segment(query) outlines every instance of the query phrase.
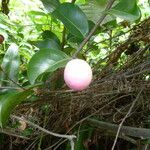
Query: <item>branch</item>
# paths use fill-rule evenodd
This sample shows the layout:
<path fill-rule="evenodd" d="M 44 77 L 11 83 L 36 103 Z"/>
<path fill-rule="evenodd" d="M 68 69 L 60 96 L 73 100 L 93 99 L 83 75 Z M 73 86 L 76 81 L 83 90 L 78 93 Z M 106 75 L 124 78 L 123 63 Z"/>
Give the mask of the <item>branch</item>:
<path fill-rule="evenodd" d="M 11 115 L 11 117 L 16 119 L 19 120 L 23 121 L 32 126 L 35 128 L 36 128 L 47 134 L 49 134 L 53 136 L 61 138 L 65 138 L 69 140 L 71 145 L 71 150 L 74 150 L 74 141 L 73 141 L 75 137 L 76 139 L 76 136 L 74 135 L 65 135 L 52 132 L 45 129 L 39 126 L 38 125 L 31 122 L 23 118 L 13 115 Z"/>
<path fill-rule="evenodd" d="M 112 6 L 115 1 L 116 0 L 110 0 L 105 9 L 103 13 L 98 21 L 90 32 L 80 45 L 76 52 L 74 53 L 73 58 L 76 57 L 76 56 L 82 49 L 92 36 L 95 32 L 99 26 L 105 18 L 107 15 L 107 13 L 106 13 Z"/>
<path fill-rule="evenodd" d="M 143 128 L 139 128 L 127 126 L 122 126 L 120 131 L 119 135 L 124 135 L 134 137 L 145 139 L 149 139 L 150 137 L 150 129 Z M 106 122 L 100 121 L 99 121 L 95 119 L 88 118 L 87 120 L 86 118 L 86 121 L 90 126 L 95 127 L 102 130 L 103 128 L 103 130 L 107 130 L 108 132 L 110 131 L 114 133 L 117 132 L 119 125 L 114 124 Z"/>

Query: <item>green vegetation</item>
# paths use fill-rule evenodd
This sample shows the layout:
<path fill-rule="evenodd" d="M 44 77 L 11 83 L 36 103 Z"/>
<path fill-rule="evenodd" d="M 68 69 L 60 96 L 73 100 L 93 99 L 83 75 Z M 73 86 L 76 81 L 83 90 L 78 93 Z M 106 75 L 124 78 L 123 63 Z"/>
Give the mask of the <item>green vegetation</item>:
<path fill-rule="evenodd" d="M 148 0 L 48 0 L 1 0 L 0 25 L 0 149 L 15 149 L 19 150 L 30 149 L 44 150 L 49 149 L 78 150 L 101 150 L 112 149 L 117 145 L 119 149 L 123 150 L 123 145 L 126 145 L 125 149 L 131 150 L 136 149 L 145 150 L 150 148 L 148 136 L 150 132 L 149 117 L 149 99 L 150 59 L 149 55 L 150 45 L 150 1 Z M 93 81 L 89 88 L 80 92 L 76 92 L 69 89 L 66 85 L 63 78 L 63 71 L 68 61 L 73 58 L 79 58 L 87 61 L 92 68 L 93 72 Z M 133 133 L 132 135 L 127 134 L 119 128 L 119 124 L 133 127 L 134 129 L 126 127 Z M 113 122 L 119 134 L 117 136 L 116 131 L 112 130 Z M 106 122 L 107 127 L 101 127 L 102 123 Z M 135 129 L 139 133 L 134 136 L 133 130 Z M 62 134 L 59 135 L 55 134 L 46 131 L 51 131 Z M 11 140 L 6 140 L 9 136 Z M 36 127 L 39 129 L 37 133 Z M 79 137 L 76 140 L 75 136 Z M 16 116 L 24 118 L 22 119 Z M 66 134 L 71 136 L 65 136 Z"/>

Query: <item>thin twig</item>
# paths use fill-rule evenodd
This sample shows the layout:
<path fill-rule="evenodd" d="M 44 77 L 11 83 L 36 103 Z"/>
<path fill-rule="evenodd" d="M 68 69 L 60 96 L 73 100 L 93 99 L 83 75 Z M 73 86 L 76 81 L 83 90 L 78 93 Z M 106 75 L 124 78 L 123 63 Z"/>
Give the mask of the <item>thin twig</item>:
<path fill-rule="evenodd" d="M 16 90 L 20 90 L 20 88 L 16 87 L 0 87 L 0 90 L 5 89 L 9 89 Z"/>
<path fill-rule="evenodd" d="M 39 126 L 38 125 L 31 122 L 23 118 L 13 115 L 11 115 L 11 117 L 16 119 L 19 120 L 23 121 L 32 126 L 35 128 L 39 129 L 40 130 L 45 133 L 49 134 L 56 137 L 68 139 L 70 142 L 71 146 L 71 150 L 74 150 L 74 141 L 73 141 L 75 137 L 76 139 L 76 136 L 74 135 L 65 135 L 52 132 L 45 129 Z"/>
<path fill-rule="evenodd" d="M 120 99 L 118 98 L 115 99 L 109 102 L 105 105 L 99 109 L 97 110 L 93 113 L 82 119 L 76 123 L 68 130 L 66 134 L 68 133 L 79 124 L 80 124 L 85 121 L 89 118 L 93 116 L 97 113 L 105 108 L 114 102 L 118 99 Z M 59 145 L 63 144 L 66 140 L 63 140 Z M 122 98 L 120 97 L 125 97 L 123 96 L 119 97 Z M 61 140 L 61 139 L 60 138 L 60 140 Z"/>
<path fill-rule="evenodd" d="M 112 6 L 115 1 L 116 0 L 110 0 L 106 7 L 106 8 L 98 21 L 90 32 L 80 45 L 76 52 L 74 53 L 73 57 L 77 57 L 76 56 L 82 49 L 92 36 L 95 32 L 99 26 L 105 18 L 107 15 L 107 13 L 106 13 Z"/>
<path fill-rule="evenodd" d="M 133 102 L 130 108 L 125 116 L 122 120 L 120 124 L 119 125 L 117 133 L 112 147 L 111 150 L 114 150 L 118 137 L 120 133 L 120 131 L 124 122 L 129 116 L 132 110 L 139 98 L 143 90 L 142 88 L 141 90 L 134 101 Z"/>

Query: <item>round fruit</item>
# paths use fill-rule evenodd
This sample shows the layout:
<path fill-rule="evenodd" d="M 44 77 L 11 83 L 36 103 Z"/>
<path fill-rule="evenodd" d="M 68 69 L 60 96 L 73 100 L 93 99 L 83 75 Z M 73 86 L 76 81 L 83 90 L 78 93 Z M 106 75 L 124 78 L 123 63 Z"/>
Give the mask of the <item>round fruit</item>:
<path fill-rule="evenodd" d="M 79 59 L 72 59 L 74 60 L 69 61 L 66 66 L 64 72 L 64 78 L 65 82 L 68 86 L 70 88 L 75 91 L 80 91 L 87 88 L 91 82 L 92 80 L 92 70 L 88 63 L 86 61 Z"/>
<path fill-rule="evenodd" d="M 3 35 L 0 35 L 0 44 L 2 44 L 3 43 L 4 39 Z"/>

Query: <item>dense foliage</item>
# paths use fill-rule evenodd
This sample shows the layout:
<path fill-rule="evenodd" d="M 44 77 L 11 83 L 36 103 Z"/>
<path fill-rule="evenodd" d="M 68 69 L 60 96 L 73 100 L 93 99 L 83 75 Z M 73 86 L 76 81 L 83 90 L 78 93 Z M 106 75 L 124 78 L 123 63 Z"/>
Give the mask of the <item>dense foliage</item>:
<path fill-rule="evenodd" d="M 87 61 L 93 69 L 94 78 L 109 64 L 110 65 L 111 73 L 123 68 L 126 62 L 132 54 L 136 53 L 139 49 L 143 49 L 149 41 L 149 31 L 147 32 L 147 39 L 129 43 L 132 40 L 128 40 L 129 45 L 127 43 L 123 44 L 129 46 L 120 52 L 116 53 L 116 48 L 121 50 L 120 45 L 127 40 L 129 36 L 138 24 L 149 17 L 150 13 L 150 5 L 148 0 L 78 0 L 74 1 L 64 0 L 9 0 L 11 1 L 1 0 L 0 25 L 0 108 L 0 127 L 4 129 L 8 127 L 15 130 L 22 127 L 25 122 L 15 122 L 13 117 L 9 115 L 13 113 L 20 115 L 16 108 L 22 107 L 26 104 L 29 104 L 29 107 L 37 102 L 41 101 L 41 95 L 44 95 L 45 90 L 50 94 L 61 90 L 70 92 L 64 83 L 63 78 L 63 69 L 69 60 L 76 57 Z M 46 121 L 49 116 L 50 119 L 49 112 L 54 109 L 50 104 L 41 103 L 38 107 L 38 113 L 36 110 L 29 110 L 37 113 L 38 115 L 34 117 L 25 112 L 22 115 L 29 118 L 41 126 L 46 127 Z M 86 125 L 81 126 L 81 130 L 87 130 L 86 134 L 81 132 L 78 140 L 75 144 L 75 150 L 81 150 L 87 147 L 86 143 L 83 144 L 83 138 L 91 137 L 94 129 Z M 37 138 L 33 138 L 39 150 L 43 146 L 42 141 L 46 135 L 39 133 Z M 20 130 L 20 134 L 26 137 L 31 136 L 34 131 L 31 127 L 26 127 Z M 150 77 L 148 73 L 144 73 L 144 80 L 148 81 Z M 43 116 L 43 122 L 39 122 L 36 119 L 37 116 Z M 67 133 L 68 128 L 66 123 L 66 131 L 60 129 L 54 131 L 61 132 Z M 3 139 L 4 137 L 0 135 L 0 142 L 5 143 Z M 143 57 L 147 59 L 148 53 L 147 51 Z M 61 149 L 70 149 L 70 145 L 65 146 L 67 147 Z M 56 142 L 58 139 L 53 139 L 52 143 Z M 72 132 L 77 133 L 76 127 Z M 143 36 L 141 37 L 146 37 L 143 30 Z M 5 149 L 2 145 L 0 149 Z M 43 101 L 47 98 L 42 97 Z M 112 55 L 114 51 L 116 55 Z M 9 131 L 5 133 L 9 135 Z M 46 138 L 44 143 L 47 143 Z"/>

